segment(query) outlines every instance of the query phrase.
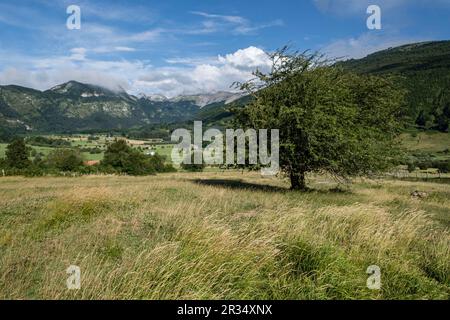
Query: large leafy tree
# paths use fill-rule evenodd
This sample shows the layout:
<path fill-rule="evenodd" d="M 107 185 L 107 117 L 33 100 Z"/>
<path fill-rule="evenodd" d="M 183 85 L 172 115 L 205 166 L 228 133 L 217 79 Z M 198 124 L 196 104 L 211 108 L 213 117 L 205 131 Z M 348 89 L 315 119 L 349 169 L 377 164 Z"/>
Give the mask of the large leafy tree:
<path fill-rule="evenodd" d="M 306 189 L 305 175 L 309 172 L 327 172 L 343 179 L 353 175 L 366 175 L 387 169 L 399 153 L 399 149 L 395 139 L 399 132 L 399 117 L 404 101 L 404 93 L 390 79 L 367 75 L 357 75 L 346 71 L 314 54 L 293 52 L 283 49 L 271 55 L 273 66 L 269 73 L 255 72 L 255 79 L 239 86 L 254 96 L 253 101 L 244 108 L 239 111 L 236 119 L 241 126 L 258 129 L 280 129 L 280 169 L 290 177 L 292 189 Z"/>
<path fill-rule="evenodd" d="M 6 151 L 6 163 L 9 167 L 13 168 L 22 169 L 27 168 L 31 163 L 29 159 L 30 149 L 31 148 L 27 147 L 23 139 L 18 138 L 13 141 L 7 146 Z"/>

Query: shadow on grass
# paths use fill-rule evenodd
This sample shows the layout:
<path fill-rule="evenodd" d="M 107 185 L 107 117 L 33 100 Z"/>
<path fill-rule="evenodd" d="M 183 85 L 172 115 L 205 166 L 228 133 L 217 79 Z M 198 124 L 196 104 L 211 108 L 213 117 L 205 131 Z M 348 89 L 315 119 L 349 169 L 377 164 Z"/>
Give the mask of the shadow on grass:
<path fill-rule="evenodd" d="M 248 190 L 260 191 L 271 192 L 284 192 L 289 191 L 289 189 L 275 186 L 258 184 L 245 182 L 241 180 L 237 180 L 215 179 L 194 179 L 193 182 L 200 185 L 211 186 L 215 186 L 233 189 Z"/>
<path fill-rule="evenodd" d="M 293 190 L 286 188 L 275 186 L 259 184 L 246 182 L 242 180 L 214 179 L 197 179 L 193 180 L 190 180 L 199 185 L 221 187 L 233 189 L 246 190 L 260 191 L 269 192 L 290 192 L 294 193 L 296 192 L 304 194 L 310 193 L 329 194 L 351 194 L 350 191 L 338 188 L 335 188 L 327 190 L 315 189 L 311 188 L 302 191 L 298 190 Z"/>

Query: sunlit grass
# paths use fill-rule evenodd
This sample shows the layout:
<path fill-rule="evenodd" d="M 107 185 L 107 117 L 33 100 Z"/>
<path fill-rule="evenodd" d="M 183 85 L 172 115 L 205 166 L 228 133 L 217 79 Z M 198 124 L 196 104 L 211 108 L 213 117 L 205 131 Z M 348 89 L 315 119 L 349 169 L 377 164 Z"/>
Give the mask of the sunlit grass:
<path fill-rule="evenodd" d="M 0 298 L 109 299 L 401 299 L 450 299 L 450 238 L 449 234 L 450 188 L 448 184 L 394 181 L 361 181 L 345 192 L 328 191 L 336 185 L 325 177 L 314 177 L 309 181 L 314 191 L 303 193 L 288 191 L 286 182 L 275 178 L 263 178 L 256 174 L 220 173 L 183 174 L 179 173 L 146 177 L 126 177 L 36 178 L 31 179 L 15 177 L 0 178 Z M 379 265 L 382 273 L 382 287 L 380 291 L 369 290 L 366 286 L 368 265 Z M 65 271 L 70 264 L 81 267 L 81 290 L 67 290 Z M 415 190 L 423 190 L 430 195 L 425 199 L 412 199 L 410 193 Z"/>

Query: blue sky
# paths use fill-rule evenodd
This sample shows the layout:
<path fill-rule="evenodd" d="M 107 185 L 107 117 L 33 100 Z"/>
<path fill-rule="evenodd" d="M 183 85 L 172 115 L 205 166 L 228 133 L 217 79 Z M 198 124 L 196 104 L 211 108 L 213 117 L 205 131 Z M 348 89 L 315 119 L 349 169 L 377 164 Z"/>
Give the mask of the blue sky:
<path fill-rule="evenodd" d="M 0 84 L 17 84 L 43 90 L 71 79 L 115 88 L 121 87 L 132 93 L 157 93 L 171 96 L 182 94 L 227 90 L 232 82 L 249 79 L 254 68 L 267 68 L 269 62 L 263 51 L 271 51 L 288 44 L 299 50 L 319 50 L 332 57 L 358 58 L 381 49 L 417 41 L 450 39 L 450 0 L 271 0 L 178 0 L 157 1 L 139 0 L 116 1 L 36 0 L 2 0 L 0 4 Z M 379 5 L 382 11 L 382 30 L 367 30 L 367 7 L 371 4 Z M 81 7 L 81 30 L 66 29 L 67 7 L 73 4 Z"/>

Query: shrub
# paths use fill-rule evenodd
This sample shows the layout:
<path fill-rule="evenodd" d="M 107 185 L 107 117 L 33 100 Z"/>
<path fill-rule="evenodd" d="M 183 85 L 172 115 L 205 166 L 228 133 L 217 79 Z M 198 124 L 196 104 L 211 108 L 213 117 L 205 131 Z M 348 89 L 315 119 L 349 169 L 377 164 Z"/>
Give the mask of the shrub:
<path fill-rule="evenodd" d="M 152 156 L 148 156 L 149 162 L 155 172 L 176 172 L 176 169 L 170 164 L 166 164 L 165 162 L 165 158 L 157 154 L 156 154 Z"/>
<path fill-rule="evenodd" d="M 47 157 L 46 162 L 49 167 L 56 168 L 62 171 L 74 171 L 78 169 L 83 163 L 83 159 L 79 151 L 71 149 L 56 149 L 50 153 Z"/>
<path fill-rule="evenodd" d="M 415 171 L 416 167 L 416 164 L 413 162 L 408 162 L 407 165 L 407 169 L 409 173 L 410 171 L 410 173 Z"/>
<path fill-rule="evenodd" d="M 436 164 L 435 168 L 436 167 L 440 173 L 449 173 L 450 171 L 450 160 L 446 161 L 442 161 L 437 163 Z"/>
<path fill-rule="evenodd" d="M 155 172 L 154 168 L 147 157 L 143 154 L 137 150 L 135 150 L 131 147 L 123 140 L 117 140 L 110 144 L 107 149 L 105 153 L 103 161 L 101 163 L 103 167 L 109 167 L 114 169 L 118 172 L 133 175 L 142 175 L 151 174 Z"/>
<path fill-rule="evenodd" d="M 30 149 L 31 148 L 27 147 L 23 139 L 16 139 L 8 145 L 6 149 L 6 163 L 8 167 L 19 169 L 23 169 L 28 167 L 31 163 L 29 159 Z"/>

